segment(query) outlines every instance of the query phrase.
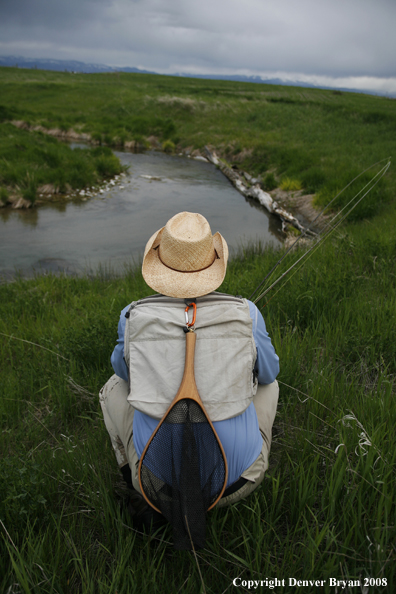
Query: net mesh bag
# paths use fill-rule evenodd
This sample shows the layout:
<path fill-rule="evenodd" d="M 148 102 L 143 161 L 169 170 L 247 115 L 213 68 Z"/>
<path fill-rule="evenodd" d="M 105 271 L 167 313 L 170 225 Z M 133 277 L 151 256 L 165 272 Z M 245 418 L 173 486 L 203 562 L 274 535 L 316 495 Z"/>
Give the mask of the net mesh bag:
<path fill-rule="evenodd" d="M 173 528 L 173 539 L 175 548 L 181 550 L 191 550 L 191 540 L 196 548 L 203 548 L 205 544 L 206 520 L 206 512 L 215 502 L 224 487 L 226 479 L 226 462 L 216 434 L 200 405 L 194 399 L 182 398 L 170 409 L 158 428 L 142 458 L 140 474 L 142 490 L 152 506 L 158 509 L 171 524 Z"/>

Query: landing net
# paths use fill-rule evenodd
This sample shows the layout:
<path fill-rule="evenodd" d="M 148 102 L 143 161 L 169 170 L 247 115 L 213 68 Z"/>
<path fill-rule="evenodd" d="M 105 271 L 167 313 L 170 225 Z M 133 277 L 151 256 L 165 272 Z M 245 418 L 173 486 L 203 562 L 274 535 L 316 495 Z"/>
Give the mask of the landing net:
<path fill-rule="evenodd" d="M 197 402 L 186 397 L 176 402 L 163 420 L 147 449 L 143 457 L 140 476 L 142 489 L 152 506 L 156 507 L 172 525 L 174 545 L 177 550 L 191 550 L 191 539 L 195 548 L 204 548 L 206 528 L 206 512 L 216 501 L 225 485 L 226 477 L 226 462 L 217 437 L 203 410 Z"/>

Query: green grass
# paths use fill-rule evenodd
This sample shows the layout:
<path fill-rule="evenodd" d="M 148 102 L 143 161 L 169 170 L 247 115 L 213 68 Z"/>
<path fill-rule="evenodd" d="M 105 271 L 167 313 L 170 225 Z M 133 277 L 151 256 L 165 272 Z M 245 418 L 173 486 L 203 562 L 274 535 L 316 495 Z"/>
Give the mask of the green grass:
<path fill-rule="evenodd" d="M 318 194 L 317 203 L 323 204 L 349 182 L 354 173 L 366 169 L 369 165 L 394 154 L 396 145 L 396 102 L 388 98 L 304 88 L 182 78 L 140 74 L 77 74 L 0 68 L 1 97 L 0 102 L 0 120 L 18 119 L 49 128 L 71 129 L 91 134 L 93 139 L 111 146 L 130 140 L 145 144 L 149 136 L 155 136 L 168 147 L 176 145 L 179 149 L 189 147 L 201 149 L 208 144 L 215 148 L 223 158 L 236 163 L 253 175 L 262 175 L 265 187 L 273 189 L 274 172 L 279 179 L 289 178 L 300 182 L 305 192 Z M 391 171 L 354 213 L 355 218 L 364 218 L 382 210 L 392 199 L 396 190 L 396 175 Z M 349 200 L 346 192 L 336 207 L 344 204 Z"/>
<path fill-rule="evenodd" d="M 19 129 L 9 123 L 0 123 L 0 187 L 3 194 L 13 192 L 21 193 L 24 198 L 34 203 L 40 191 L 40 186 L 51 184 L 57 192 L 64 193 L 94 185 L 121 172 L 122 167 L 119 160 L 108 147 L 100 147 L 85 149 L 77 148 L 73 150 L 67 145 L 41 133 L 33 133 Z"/>
<path fill-rule="evenodd" d="M 197 557 L 207 593 L 225 592 L 237 575 L 244 579 L 284 578 L 308 579 L 388 579 L 388 587 L 370 587 L 370 592 L 392 592 L 395 587 L 395 480 L 396 446 L 393 426 L 396 413 L 395 384 L 396 343 L 394 339 L 395 313 L 396 212 L 394 206 L 387 215 L 343 228 L 322 246 L 262 310 L 281 362 L 281 397 L 275 424 L 270 468 L 262 485 L 250 498 L 231 508 L 209 513 L 207 546 Z M 105 272 L 91 279 L 43 276 L 0 286 L 1 427 L 0 504 L 1 533 L 0 590 L 5 592 L 16 583 L 21 592 L 178 592 L 197 593 L 203 591 L 193 554 L 173 551 L 169 530 L 155 538 L 142 537 L 133 530 L 129 518 L 118 510 L 117 498 L 126 495 L 101 415 L 97 393 L 112 372 L 109 359 L 115 341 L 119 311 L 129 302 L 150 292 L 137 269 L 127 271 L 122 279 Z M 249 296 L 280 254 L 257 246 L 243 250 L 229 265 L 222 291 Z M 281 270 L 298 255 L 290 255 Z M 296 591 L 286 586 L 278 592 Z M 327 584 L 321 591 L 334 592 Z"/>

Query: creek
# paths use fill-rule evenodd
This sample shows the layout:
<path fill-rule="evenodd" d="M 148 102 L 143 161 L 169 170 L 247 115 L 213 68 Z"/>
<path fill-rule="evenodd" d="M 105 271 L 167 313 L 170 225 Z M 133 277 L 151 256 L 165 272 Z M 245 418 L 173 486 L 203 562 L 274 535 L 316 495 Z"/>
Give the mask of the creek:
<path fill-rule="evenodd" d="M 130 168 L 120 183 L 88 200 L 81 198 L 55 203 L 49 203 L 27 210 L 13 210 L 6 208 L 0 209 L 0 279 L 7 280 L 18 274 L 29 277 L 36 273 L 63 272 L 70 274 L 92 274 L 99 270 L 118 273 L 141 259 L 147 239 L 175 214 L 181 211 L 199 212 L 208 219 L 213 233 L 218 231 L 225 237 L 232 255 L 240 246 L 259 241 L 277 246 L 281 245 L 281 222 L 253 200 L 244 198 L 213 165 L 199 160 L 152 151 L 139 154 L 115 151 L 121 162 Z"/>

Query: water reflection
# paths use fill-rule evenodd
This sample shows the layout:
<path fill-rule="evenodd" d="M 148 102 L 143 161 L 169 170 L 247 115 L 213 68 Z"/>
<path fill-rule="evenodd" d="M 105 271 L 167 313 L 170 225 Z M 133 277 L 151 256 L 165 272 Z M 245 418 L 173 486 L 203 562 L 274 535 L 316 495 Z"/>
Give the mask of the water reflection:
<path fill-rule="evenodd" d="M 12 217 L 16 218 L 21 225 L 32 226 L 34 227 L 37 226 L 39 214 L 37 208 L 32 208 L 27 210 L 23 209 L 19 210 L 14 210 L 10 208 L 3 208 L 0 212 L 0 216 L 1 220 L 5 222 L 9 221 Z"/>
<path fill-rule="evenodd" d="M 281 231 L 280 233 L 281 225 L 278 217 L 270 215 L 260 203 L 256 200 L 252 198 L 246 197 L 241 195 L 241 197 L 245 198 L 245 202 L 252 208 L 255 209 L 261 213 L 265 212 L 264 213 L 268 218 L 268 222 L 269 226 L 268 229 L 270 234 L 279 239 L 282 240 L 283 237 Z"/>
<path fill-rule="evenodd" d="M 77 274 L 79 267 L 77 263 L 73 263 L 69 261 L 65 260 L 61 258 L 42 258 L 32 265 L 32 268 L 35 273 L 44 273 L 42 272 L 56 273 Z"/>
<path fill-rule="evenodd" d="M 12 209 L 11 207 L 7 207 L 0 209 L 0 219 L 3 223 L 19 221 L 14 225 L 28 226 L 37 227 L 39 220 L 39 218 L 45 209 L 50 209 L 60 213 L 65 213 L 71 201 L 62 200 L 64 201 L 52 202 L 28 209 Z M 73 201 L 76 207 L 81 201 L 81 200 Z"/>

